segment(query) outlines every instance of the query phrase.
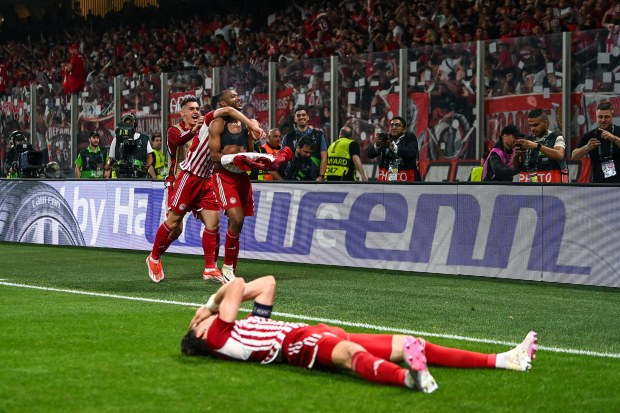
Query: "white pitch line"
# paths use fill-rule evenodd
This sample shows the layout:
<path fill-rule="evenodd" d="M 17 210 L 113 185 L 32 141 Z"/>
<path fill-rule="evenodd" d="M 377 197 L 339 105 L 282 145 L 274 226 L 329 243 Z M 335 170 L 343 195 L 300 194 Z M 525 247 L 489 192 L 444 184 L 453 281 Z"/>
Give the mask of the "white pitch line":
<path fill-rule="evenodd" d="M 339 320 L 279 312 L 272 312 L 273 315 L 294 319 L 313 321 L 334 325 L 362 328 L 383 332 L 398 333 L 408 335 L 444 338 L 470 342 L 476 342 L 509 346 L 516 346 L 518 343 L 448 334 L 433 333 L 421 331 L 405 329 Z M 100 297 L 121 299 L 134 301 L 178 305 L 196 307 L 203 305 L 203 303 L 196 303 L 166 300 L 146 298 L 76 290 L 30 285 L 17 283 L 5 282 L 0 279 L 0 285 L 12 287 L 22 288 Z M 543 346 L 538 346 L 536 350 L 543 350 L 552 352 L 597 357 L 620 359 L 620 353 L 611 353 Z M 248 313 L 252 310 L 242 308 L 241 311 Z"/>

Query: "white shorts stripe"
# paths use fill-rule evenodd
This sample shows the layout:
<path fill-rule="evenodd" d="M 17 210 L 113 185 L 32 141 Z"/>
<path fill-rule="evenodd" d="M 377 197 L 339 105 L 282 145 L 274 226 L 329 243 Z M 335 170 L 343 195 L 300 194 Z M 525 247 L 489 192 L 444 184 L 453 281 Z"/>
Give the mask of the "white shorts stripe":
<path fill-rule="evenodd" d="M 176 207 L 178 202 L 184 186 L 189 176 L 189 174 L 183 174 L 183 176 L 175 190 L 175 192 L 171 206 L 172 204 Z"/>
<path fill-rule="evenodd" d="M 216 178 L 216 182 L 222 203 L 222 208 L 226 208 L 227 202 L 223 186 L 221 182 L 219 174 L 214 174 L 215 178 Z"/>

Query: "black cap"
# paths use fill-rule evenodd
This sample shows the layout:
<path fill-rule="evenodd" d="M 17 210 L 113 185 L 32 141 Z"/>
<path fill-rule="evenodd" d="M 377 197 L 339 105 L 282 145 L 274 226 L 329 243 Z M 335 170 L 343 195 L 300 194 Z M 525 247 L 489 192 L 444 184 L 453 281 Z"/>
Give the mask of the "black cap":
<path fill-rule="evenodd" d="M 517 127 L 514 125 L 506 125 L 501 131 L 500 136 L 508 135 L 512 135 L 516 137 L 524 137 L 525 135 L 519 131 Z"/>
<path fill-rule="evenodd" d="M 100 137 L 100 133 L 96 130 L 90 132 L 89 137 L 97 136 Z"/>

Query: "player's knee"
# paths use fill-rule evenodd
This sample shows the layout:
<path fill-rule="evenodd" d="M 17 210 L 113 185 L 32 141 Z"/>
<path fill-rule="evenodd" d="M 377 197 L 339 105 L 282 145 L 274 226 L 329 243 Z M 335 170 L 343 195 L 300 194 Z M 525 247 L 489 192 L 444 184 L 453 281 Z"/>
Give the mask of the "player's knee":
<path fill-rule="evenodd" d="M 264 286 L 265 290 L 272 293 L 275 292 L 276 286 L 276 282 L 275 277 L 271 275 L 268 275 L 263 277 L 264 281 Z"/>

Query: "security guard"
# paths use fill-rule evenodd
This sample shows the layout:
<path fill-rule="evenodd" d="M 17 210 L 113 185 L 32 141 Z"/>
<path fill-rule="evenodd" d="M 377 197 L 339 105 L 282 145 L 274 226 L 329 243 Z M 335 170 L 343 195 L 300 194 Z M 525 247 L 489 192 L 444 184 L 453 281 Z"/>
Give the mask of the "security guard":
<path fill-rule="evenodd" d="M 161 149 L 163 144 L 162 138 L 160 134 L 155 133 L 152 138 L 151 145 L 153 150 L 154 160 L 154 168 L 157 180 L 163 180 L 166 174 L 166 162 L 164 154 Z"/>
<path fill-rule="evenodd" d="M 344 126 L 340 131 L 339 138 L 330 145 L 328 149 L 328 156 L 326 174 L 326 181 L 357 181 L 356 169 L 360 176 L 362 181 L 368 181 L 364 171 L 360 156 L 361 151 L 359 143 L 352 139 L 352 128 Z"/>

